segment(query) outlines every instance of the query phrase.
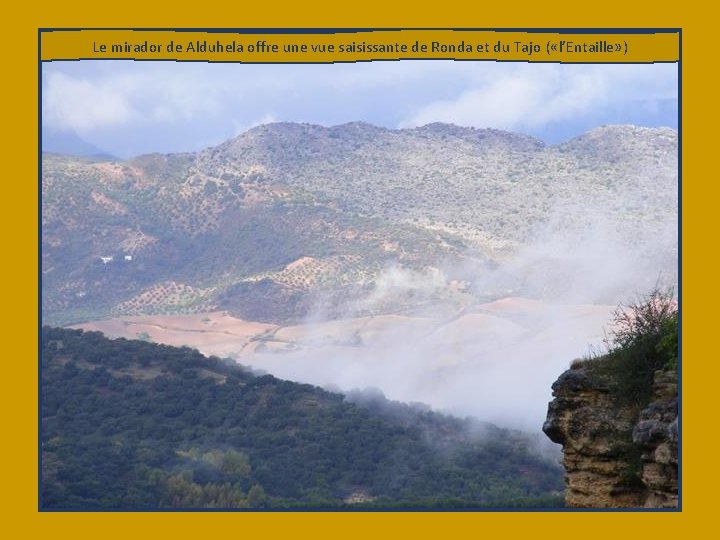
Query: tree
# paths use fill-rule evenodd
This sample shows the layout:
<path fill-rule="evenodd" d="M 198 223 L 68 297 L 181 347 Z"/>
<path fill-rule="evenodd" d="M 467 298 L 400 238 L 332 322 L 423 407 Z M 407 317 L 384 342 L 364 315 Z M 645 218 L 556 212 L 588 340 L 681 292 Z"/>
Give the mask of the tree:
<path fill-rule="evenodd" d="M 250 489 L 247 497 L 248 503 L 250 507 L 260 507 L 265 506 L 266 502 L 266 495 L 265 491 L 260 484 L 254 484 Z"/>

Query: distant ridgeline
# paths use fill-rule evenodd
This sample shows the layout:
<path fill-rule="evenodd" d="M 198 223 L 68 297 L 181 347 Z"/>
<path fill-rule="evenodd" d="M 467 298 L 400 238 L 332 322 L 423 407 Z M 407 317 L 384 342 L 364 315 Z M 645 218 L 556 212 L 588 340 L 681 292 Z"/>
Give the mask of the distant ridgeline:
<path fill-rule="evenodd" d="M 561 506 L 562 469 L 533 452 L 533 439 L 520 433 L 468 420 L 462 420 L 375 397 L 364 405 L 348 402 L 343 396 L 308 385 L 284 381 L 268 375 L 258 376 L 235 364 L 212 357 L 208 359 L 188 347 L 176 348 L 137 341 L 107 339 L 99 333 L 43 327 L 42 335 L 41 411 L 42 455 L 41 505 L 45 509 L 164 508 L 483 507 Z"/>

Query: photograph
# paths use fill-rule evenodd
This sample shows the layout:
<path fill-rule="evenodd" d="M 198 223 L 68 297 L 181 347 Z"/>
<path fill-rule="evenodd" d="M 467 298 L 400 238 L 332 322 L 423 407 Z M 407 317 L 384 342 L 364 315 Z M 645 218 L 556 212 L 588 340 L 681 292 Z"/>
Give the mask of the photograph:
<path fill-rule="evenodd" d="M 233 63 L 114 60 L 44 61 L 40 64 L 39 249 L 39 507 L 40 511 L 143 510 L 381 511 L 679 509 L 679 397 L 680 227 L 679 63 L 549 63 L 417 59 L 345 63 Z"/>

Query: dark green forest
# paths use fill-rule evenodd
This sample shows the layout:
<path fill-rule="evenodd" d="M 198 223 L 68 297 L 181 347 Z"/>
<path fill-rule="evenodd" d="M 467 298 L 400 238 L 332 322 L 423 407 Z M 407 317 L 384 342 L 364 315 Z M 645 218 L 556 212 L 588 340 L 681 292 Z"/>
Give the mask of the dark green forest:
<path fill-rule="evenodd" d="M 460 419 L 433 412 L 424 407 L 390 402 L 380 395 L 352 402 L 340 394 L 255 373 L 232 362 L 202 355 L 195 350 L 122 339 L 108 340 L 101 333 L 43 327 L 41 343 L 41 508 L 50 509 L 263 508 L 267 509 L 552 507 L 562 505 L 563 480 L 560 465 L 538 455 L 530 436 L 470 419 Z"/>

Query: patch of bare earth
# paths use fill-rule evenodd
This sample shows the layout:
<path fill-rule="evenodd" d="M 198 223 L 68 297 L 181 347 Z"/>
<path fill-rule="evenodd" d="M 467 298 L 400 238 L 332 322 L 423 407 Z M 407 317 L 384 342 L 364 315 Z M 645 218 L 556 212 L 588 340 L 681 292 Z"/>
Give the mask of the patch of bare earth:
<path fill-rule="evenodd" d="M 225 312 L 210 312 L 210 313 L 170 316 L 128 316 L 79 324 L 73 327 L 88 330 L 100 331 L 112 338 L 137 339 L 141 337 L 160 343 L 176 346 L 191 346 L 208 355 L 225 356 L 236 355 L 256 337 L 276 328 L 276 325 L 246 321 L 231 316 Z"/>

